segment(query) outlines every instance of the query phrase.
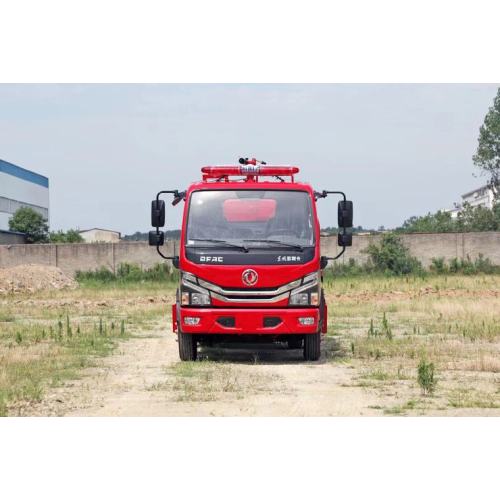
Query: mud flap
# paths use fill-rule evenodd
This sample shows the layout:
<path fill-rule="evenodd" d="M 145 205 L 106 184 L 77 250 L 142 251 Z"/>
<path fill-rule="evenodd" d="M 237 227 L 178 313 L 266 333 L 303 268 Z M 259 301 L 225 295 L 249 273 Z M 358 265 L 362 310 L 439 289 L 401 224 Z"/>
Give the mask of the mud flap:
<path fill-rule="evenodd" d="M 178 330 L 177 311 L 177 306 L 176 304 L 172 304 L 172 330 L 175 334 Z"/>
<path fill-rule="evenodd" d="M 327 318 L 328 320 L 327 305 L 325 301 L 323 301 L 322 307 L 322 311 L 321 316 L 322 314 L 321 327 L 321 332 L 322 334 L 326 334 L 328 329 Z"/>

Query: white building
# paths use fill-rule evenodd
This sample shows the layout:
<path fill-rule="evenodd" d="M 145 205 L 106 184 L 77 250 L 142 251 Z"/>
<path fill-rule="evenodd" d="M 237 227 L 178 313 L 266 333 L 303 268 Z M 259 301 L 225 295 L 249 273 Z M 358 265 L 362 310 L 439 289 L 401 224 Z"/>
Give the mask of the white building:
<path fill-rule="evenodd" d="M 95 228 L 79 231 L 79 233 L 82 237 L 86 243 L 95 243 L 104 242 L 108 243 L 116 242 L 120 241 L 121 233 L 116 231 L 105 229 Z"/>
<path fill-rule="evenodd" d="M 8 221 L 18 208 L 23 207 L 28 207 L 33 208 L 49 221 L 49 178 L 17 166 L 13 164 L 0 159 L 0 230 L 9 230 Z"/>
<path fill-rule="evenodd" d="M 462 210 L 464 204 L 467 203 L 473 207 L 480 206 L 490 209 L 494 208 L 493 207 L 494 199 L 494 194 L 492 189 L 485 185 L 481 187 L 466 193 L 461 196 L 462 200 L 460 203 L 454 203 L 454 207 L 448 210 L 451 214 L 453 218 L 457 217 L 458 212 Z"/>

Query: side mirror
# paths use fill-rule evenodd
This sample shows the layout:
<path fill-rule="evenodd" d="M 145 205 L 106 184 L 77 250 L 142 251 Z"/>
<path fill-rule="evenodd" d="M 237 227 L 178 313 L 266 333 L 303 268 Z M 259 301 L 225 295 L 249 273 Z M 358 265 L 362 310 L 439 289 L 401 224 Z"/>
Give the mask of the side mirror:
<path fill-rule="evenodd" d="M 149 234 L 149 245 L 152 246 L 160 246 L 164 245 L 164 232 L 159 230 L 158 234 L 156 231 L 150 231 Z"/>
<path fill-rule="evenodd" d="M 338 236 L 338 246 L 343 247 L 353 246 L 352 245 L 352 235 L 351 233 L 347 233 L 343 234 L 344 233 L 339 233 Z"/>
<path fill-rule="evenodd" d="M 338 206 L 338 228 L 351 228 L 353 225 L 353 205 L 352 201 L 339 201 Z M 343 246 L 348 246 L 347 244 Z"/>
<path fill-rule="evenodd" d="M 162 200 L 153 200 L 151 203 L 151 225 L 154 227 L 163 227 L 165 224 L 165 202 Z"/>

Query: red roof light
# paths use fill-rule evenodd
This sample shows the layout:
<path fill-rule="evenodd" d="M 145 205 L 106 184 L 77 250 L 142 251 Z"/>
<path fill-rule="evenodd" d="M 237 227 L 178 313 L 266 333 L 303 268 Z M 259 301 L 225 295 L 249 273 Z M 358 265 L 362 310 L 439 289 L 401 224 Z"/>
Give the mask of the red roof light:
<path fill-rule="evenodd" d="M 202 171 L 204 179 L 213 178 L 222 178 L 230 175 L 255 177 L 260 176 L 292 176 L 300 171 L 298 166 L 277 166 L 242 165 L 240 166 L 210 166 L 202 167 Z"/>

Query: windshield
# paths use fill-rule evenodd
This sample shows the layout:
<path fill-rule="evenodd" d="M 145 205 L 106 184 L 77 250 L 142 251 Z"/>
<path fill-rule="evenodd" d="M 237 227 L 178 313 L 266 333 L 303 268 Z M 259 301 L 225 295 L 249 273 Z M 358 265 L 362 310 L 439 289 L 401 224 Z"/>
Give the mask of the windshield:
<path fill-rule="evenodd" d="M 224 246 L 229 243 L 237 245 L 242 249 L 270 247 L 282 248 L 290 245 L 291 249 L 299 249 L 306 246 L 313 246 L 315 241 L 314 235 L 311 199 L 308 193 L 303 191 L 263 190 L 215 190 L 213 191 L 196 191 L 191 194 L 187 227 L 186 245 L 191 246 Z"/>

